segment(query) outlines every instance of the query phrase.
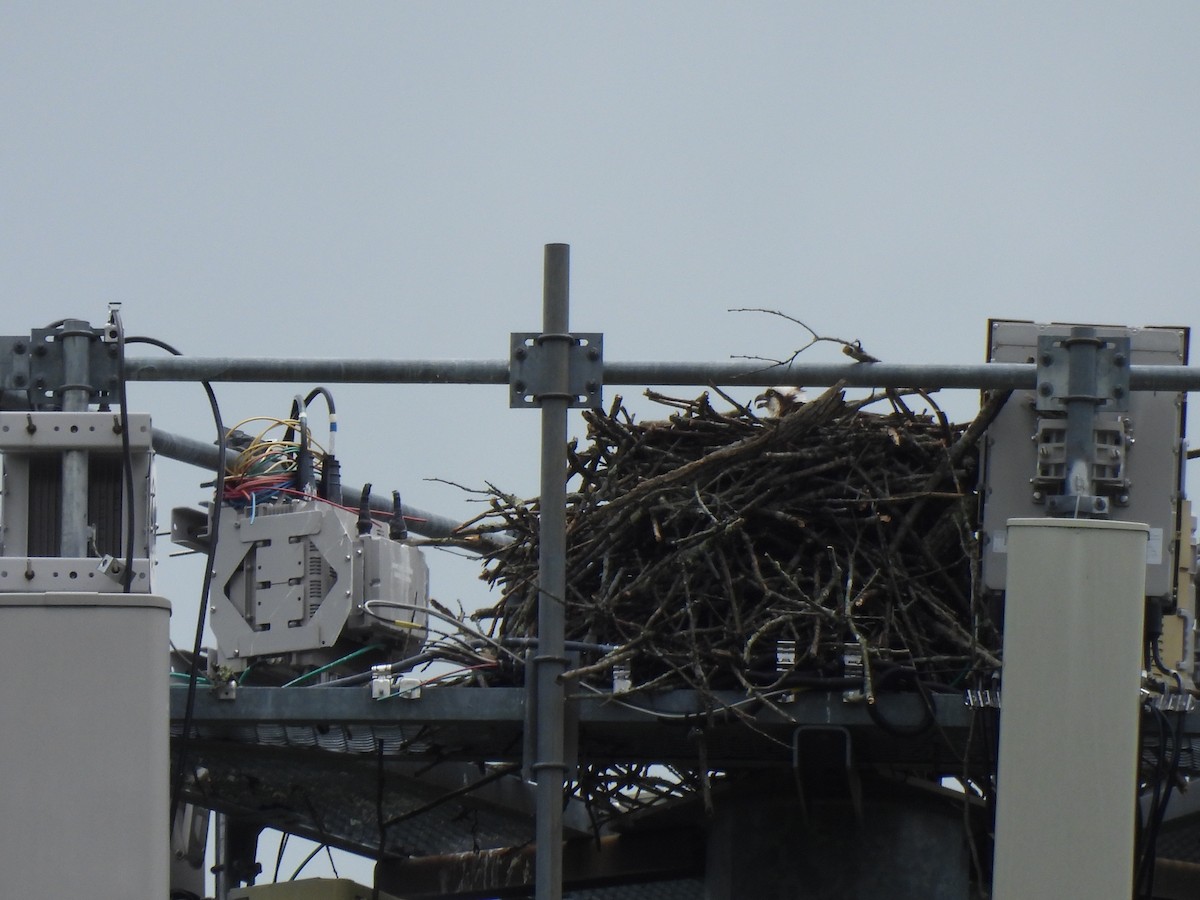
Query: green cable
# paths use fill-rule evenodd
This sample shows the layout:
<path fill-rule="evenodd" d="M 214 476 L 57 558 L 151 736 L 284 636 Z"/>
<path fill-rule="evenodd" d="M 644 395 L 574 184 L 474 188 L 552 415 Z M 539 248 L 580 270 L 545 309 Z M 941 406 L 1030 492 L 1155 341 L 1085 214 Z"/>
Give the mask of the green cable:
<path fill-rule="evenodd" d="M 299 676 L 283 685 L 283 687 L 290 687 L 342 664 L 369 652 L 375 651 L 383 649 L 382 645 L 371 645 L 359 649 L 339 659 Z"/>
<path fill-rule="evenodd" d="M 170 672 L 169 675 L 173 678 L 177 678 L 186 680 L 190 677 L 188 673 L 180 672 Z M 208 679 L 203 676 L 197 675 L 197 681 L 202 682 L 207 684 L 210 683 Z"/>

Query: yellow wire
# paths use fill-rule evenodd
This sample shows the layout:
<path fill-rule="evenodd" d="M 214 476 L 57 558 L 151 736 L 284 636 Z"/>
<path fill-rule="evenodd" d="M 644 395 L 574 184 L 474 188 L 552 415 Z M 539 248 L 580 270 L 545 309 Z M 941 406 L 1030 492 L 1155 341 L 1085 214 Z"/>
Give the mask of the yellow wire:
<path fill-rule="evenodd" d="M 265 422 L 270 423 L 250 440 L 250 444 L 227 468 L 228 474 L 235 477 L 244 477 L 249 469 L 262 462 L 272 455 L 286 456 L 287 453 L 298 451 L 300 444 L 296 441 L 268 440 L 266 436 L 278 428 L 300 430 L 306 427 L 297 419 L 283 419 L 267 416 L 254 416 L 242 420 L 230 428 L 227 433 L 227 438 L 243 426 L 252 422 Z M 306 429 L 310 446 L 322 455 L 326 452 L 324 446 L 313 439 L 311 429 Z M 270 473 L 274 467 L 285 464 L 283 460 L 277 460 L 264 472 L 255 473 L 260 475 Z"/>

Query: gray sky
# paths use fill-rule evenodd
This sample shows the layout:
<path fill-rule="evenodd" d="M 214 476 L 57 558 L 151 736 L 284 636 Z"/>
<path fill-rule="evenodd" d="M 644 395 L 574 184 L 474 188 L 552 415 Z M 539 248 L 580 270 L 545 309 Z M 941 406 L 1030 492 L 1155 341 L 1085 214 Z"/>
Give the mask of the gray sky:
<path fill-rule="evenodd" d="M 126 330 L 171 341 L 188 355 L 501 359 L 511 332 L 539 329 L 543 244 L 572 244 L 572 326 L 604 332 L 607 359 L 723 360 L 738 354 L 786 357 L 805 337 L 785 322 L 726 311 L 741 306 L 775 307 L 895 362 L 980 362 L 988 316 L 1126 324 L 1190 324 L 1200 272 L 1200 7 L 1192 3 L 371 3 L 0 3 L 0 293 L 10 335 L 70 316 L 101 322 L 110 300 L 122 300 Z M 347 479 L 398 488 L 411 503 L 458 517 L 474 512 L 459 491 L 424 479 L 437 477 L 533 495 L 537 485 L 537 413 L 508 410 L 504 388 L 333 386 L 340 413 L 339 453 Z M 196 385 L 134 385 L 131 404 L 169 430 L 208 440 L 213 431 L 203 393 Z M 171 633 L 189 644 L 199 572 L 194 560 L 170 560 L 162 542 L 158 585 L 177 605 Z M 218 386 L 225 419 L 285 414 L 297 386 Z M 431 561 L 435 596 L 474 605 L 484 599 L 473 567 L 438 553 Z M 199 471 L 160 462 L 160 523 L 171 507 L 200 501 Z M 946 401 L 956 419 L 974 413 L 971 396 Z"/>

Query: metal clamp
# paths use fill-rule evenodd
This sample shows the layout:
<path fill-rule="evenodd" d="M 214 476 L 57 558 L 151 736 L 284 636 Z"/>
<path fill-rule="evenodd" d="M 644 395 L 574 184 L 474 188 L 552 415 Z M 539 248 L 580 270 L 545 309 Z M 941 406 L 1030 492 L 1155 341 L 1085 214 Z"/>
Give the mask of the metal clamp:
<path fill-rule="evenodd" d="M 1094 399 L 1098 409 L 1109 412 L 1124 411 L 1129 408 L 1131 341 L 1130 337 L 1110 337 L 1102 338 L 1074 335 L 1041 335 L 1038 339 L 1036 409 L 1041 412 L 1065 412 L 1070 399 Z M 1084 398 L 1072 398 L 1070 379 L 1070 360 L 1071 344 L 1085 341 L 1096 343 L 1095 394 Z"/>
<path fill-rule="evenodd" d="M 969 689 L 964 692 L 964 705 L 971 708 L 980 709 L 999 709 L 1001 705 L 1001 696 L 999 690 Z"/>
<path fill-rule="evenodd" d="M 111 326 L 93 327 L 79 320 L 65 320 L 54 327 L 34 329 L 29 336 L 0 336 L 0 390 L 26 393 L 37 408 L 60 409 L 63 392 L 69 390 L 89 390 L 91 404 L 114 399 L 118 390 L 117 347 L 111 338 Z M 88 384 L 67 383 L 64 342 L 68 338 L 83 338 L 88 340 L 86 359 Z"/>
<path fill-rule="evenodd" d="M 512 333 L 510 337 L 510 408 L 539 408 L 542 399 L 550 397 L 566 397 L 570 408 L 596 408 L 602 405 L 603 369 L 603 333 L 544 334 L 540 333 Z M 553 342 L 567 342 L 568 366 L 566 393 L 563 392 L 547 359 L 548 345 Z"/>

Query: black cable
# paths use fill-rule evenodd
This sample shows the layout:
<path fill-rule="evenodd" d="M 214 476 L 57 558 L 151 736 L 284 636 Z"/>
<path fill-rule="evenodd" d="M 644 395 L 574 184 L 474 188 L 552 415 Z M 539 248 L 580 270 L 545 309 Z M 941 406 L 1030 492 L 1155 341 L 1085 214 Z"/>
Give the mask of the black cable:
<path fill-rule="evenodd" d="M 305 398 L 304 404 L 306 409 L 317 396 L 321 396 L 325 399 L 328 411 L 330 416 L 336 416 L 335 404 L 331 392 L 326 388 L 322 386 L 318 386 L 313 388 Z"/>
<path fill-rule="evenodd" d="M 416 655 L 405 659 L 391 665 L 392 674 L 398 674 L 409 670 L 419 665 L 437 660 L 442 657 L 440 653 L 431 651 L 425 651 Z M 314 687 L 351 686 L 364 684 L 371 681 L 374 672 L 368 671 L 342 677 L 318 684 L 310 685 Z"/>
<path fill-rule="evenodd" d="M 117 345 L 117 373 L 119 396 L 119 404 L 126 511 L 125 548 L 125 568 L 121 579 L 124 593 L 130 593 L 132 588 L 135 532 L 135 492 L 133 482 L 133 469 L 129 430 L 130 426 L 127 398 L 127 387 L 125 357 L 125 336 L 119 309 L 113 308 L 110 313 L 110 319 L 116 331 Z"/>
<path fill-rule="evenodd" d="M 317 856 L 322 850 L 327 849 L 328 844 L 320 844 L 313 849 L 304 859 L 299 865 L 288 880 L 290 882 L 295 881 L 303 869 L 307 866 L 309 862 Z"/>
<path fill-rule="evenodd" d="M 893 736 L 902 737 L 914 737 L 924 734 L 937 724 L 936 711 L 928 691 L 919 678 L 916 670 L 904 667 L 896 667 L 885 671 L 873 682 L 876 702 L 866 704 L 867 714 L 876 725 Z M 910 724 L 898 724 L 886 718 L 880 709 L 879 698 L 887 687 L 903 679 L 909 679 L 914 683 L 921 701 L 922 715 L 917 722 Z"/>
<path fill-rule="evenodd" d="M 1157 842 L 1176 782 L 1182 751 L 1182 742 L 1186 713 L 1180 710 L 1171 738 L 1172 745 L 1170 760 L 1166 765 L 1162 775 L 1163 788 L 1160 801 L 1151 810 L 1148 836 L 1145 848 L 1146 855 L 1143 861 L 1145 872 L 1147 898 L 1154 898 L 1155 867 L 1157 856 Z M 1165 742 L 1168 732 L 1169 724 L 1165 713 L 1155 709 L 1156 717 L 1159 721 L 1160 734 Z M 1160 758 L 1164 756 L 1166 749 L 1164 745 L 1160 749 Z"/>
<path fill-rule="evenodd" d="M 1149 900 L 1153 899 L 1154 866 L 1157 854 L 1156 845 L 1174 775 L 1172 769 L 1178 766 L 1178 753 L 1173 754 L 1173 764 L 1167 764 L 1166 749 L 1168 726 L 1165 715 L 1158 709 L 1151 707 L 1158 730 L 1157 759 L 1153 776 L 1152 798 L 1148 817 L 1141 834 L 1141 846 L 1136 858 L 1138 862 L 1136 883 L 1139 893 Z"/>
<path fill-rule="evenodd" d="M 279 875 L 282 861 L 289 836 L 289 832 L 283 832 L 279 843 L 272 881 L 272 883 L 278 883 Z M 290 880 L 294 880 L 294 876 Z"/>
<path fill-rule="evenodd" d="M 197 690 L 198 666 L 202 650 L 205 623 L 214 565 L 214 559 L 220 522 L 226 466 L 226 440 L 224 427 L 215 393 L 210 383 L 204 380 L 202 384 L 208 397 L 217 433 L 218 453 L 217 470 L 214 482 L 214 496 L 209 539 L 194 641 L 183 724 L 171 790 L 171 826 L 173 827 L 182 791 L 186 764 L 187 746 L 195 713 L 195 702 Z M 125 343 L 143 343 L 155 346 L 177 356 L 184 355 L 171 345 L 157 339 L 143 336 L 125 337 Z"/>

